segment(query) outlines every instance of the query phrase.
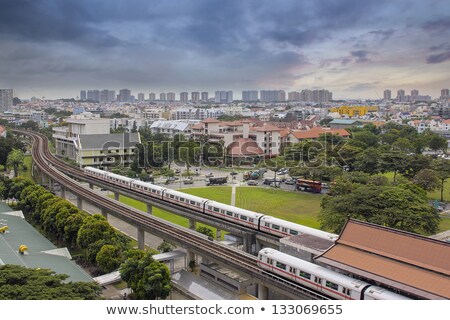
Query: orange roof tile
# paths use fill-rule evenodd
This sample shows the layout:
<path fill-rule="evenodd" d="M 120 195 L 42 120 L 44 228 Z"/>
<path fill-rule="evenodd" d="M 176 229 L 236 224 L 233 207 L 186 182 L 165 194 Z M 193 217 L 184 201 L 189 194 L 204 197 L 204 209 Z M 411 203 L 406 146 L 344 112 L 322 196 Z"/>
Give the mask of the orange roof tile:
<path fill-rule="evenodd" d="M 212 118 L 209 118 L 205 119 L 201 122 L 204 123 L 219 123 L 220 121 L 216 119 Z"/>
<path fill-rule="evenodd" d="M 273 125 L 268 124 L 260 127 L 252 127 L 251 130 L 256 131 L 260 131 L 264 132 L 269 131 L 281 131 L 283 130 Z"/>
<path fill-rule="evenodd" d="M 351 135 L 350 134 L 347 130 L 343 129 L 332 129 L 320 127 L 314 127 L 309 130 L 293 130 L 292 133 L 296 138 L 300 140 L 303 139 L 312 139 L 317 138 L 322 134 L 331 134 L 335 135 L 336 134 L 343 137 L 347 137 Z"/>
<path fill-rule="evenodd" d="M 247 138 L 241 138 L 231 143 L 227 148 L 227 153 L 232 156 L 260 156 L 264 155 L 264 152 L 258 145 L 254 140 Z"/>

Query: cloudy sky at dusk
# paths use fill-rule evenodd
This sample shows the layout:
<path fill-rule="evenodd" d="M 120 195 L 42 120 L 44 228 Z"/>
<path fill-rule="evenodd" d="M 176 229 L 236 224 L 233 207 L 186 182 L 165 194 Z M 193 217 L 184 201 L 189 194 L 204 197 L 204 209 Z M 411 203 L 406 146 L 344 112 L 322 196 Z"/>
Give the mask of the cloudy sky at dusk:
<path fill-rule="evenodd" d="M 0 14 L 0 88 L 14 88 L 18 97 L 27 98 L 32 96 L 49 98 L 76 97 L 81 89 L 114 89 L 129 88 L 135 96 L 139 92 L 174 92 L 191 91 L 235 90 L 235 98 L 240 98 L 240 90 L 283 89 L 287 91 L 323 88 L 331 90 L 336 98 L 381 98 L 386 87 L 394 92 L 402 87 L 409 94 L 411 89 L 419 89 L 420 93 L 438 97 L 441 88 L 450 88 L 450 2 L 446 0 L 387 0 L 366 1 L 356 0 L 249 0 L 175 0 L 102 0 L 2 0 Z"/>

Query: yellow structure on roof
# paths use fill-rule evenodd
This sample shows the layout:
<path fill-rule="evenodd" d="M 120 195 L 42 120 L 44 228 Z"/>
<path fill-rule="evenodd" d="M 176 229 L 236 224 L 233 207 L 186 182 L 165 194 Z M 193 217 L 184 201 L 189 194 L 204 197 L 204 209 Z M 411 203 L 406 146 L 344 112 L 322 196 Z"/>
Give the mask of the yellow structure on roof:
<path fill-rule="evenodd" d="M 350 117 L 358 116 L 362 116 L 368 113 L 369 112 L 374 112 L 378 111 L 378 107 L 376 106 L 342 106 L 340 107 L 335 107 L 330 109 L 329 112 L 333 113 L 337 112 L 341 115 L 347 115 Z"/>

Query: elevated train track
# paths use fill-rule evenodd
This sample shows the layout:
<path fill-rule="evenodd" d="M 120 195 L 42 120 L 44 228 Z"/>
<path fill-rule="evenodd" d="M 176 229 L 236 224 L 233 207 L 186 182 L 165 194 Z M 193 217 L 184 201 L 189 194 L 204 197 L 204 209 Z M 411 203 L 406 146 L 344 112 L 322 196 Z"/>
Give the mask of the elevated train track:
<path fill-rule="evenodd" d="M 103 196 L 80 184 L 60 171 L 76 170 L 68 165 L 62 167 L 59 160 L 55 160 L 48 147 L 48 140 L 42 135 L 28 131 L 14 130 L 20 134 L 24 134 L 32 138 L 33 142 L 32 154 L 34 162 L 40 170 L 76 195 L 83 198 L 109 213 L 138 228 L 179 244 L 209 259 L 225 264 L 231 268 L 252 276 L 257 282 L 276 289 L 295 300 L 303 298 L 327 300 L 329 298 L 311 290 L 277 276 L 258 267 L 256 263 L 256 257 L 233 248 L 222 245 L 217 242 L 206 239 L 194 231 L 181 227 L 128 206 L 107 197 Z"/>

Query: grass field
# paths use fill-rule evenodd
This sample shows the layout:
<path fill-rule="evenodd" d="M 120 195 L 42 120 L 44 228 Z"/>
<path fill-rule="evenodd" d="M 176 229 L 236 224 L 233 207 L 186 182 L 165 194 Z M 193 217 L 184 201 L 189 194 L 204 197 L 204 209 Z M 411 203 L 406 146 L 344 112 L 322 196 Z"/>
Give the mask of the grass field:
<path fill-rule="evenodd" d="M 27 168 L 28 169 L 24 171 L 22 168 L 19 168 L 19 176 L 33 180 L 31 173 L 32 169 L 32 156 L 30 155 L 25 155 L 24 158 L 24 164 L 25 164 Z"/>
<path fill-rule="evenodd" d="M 236 205 L 243 208 L 267 214 L 287 220 L 313 227 L 318 228 L 317 215 L 320 210 L 320 202 L 323 196 L 275 189 L 269 189 L 246 187 L 238 187 L 236 191 Z M 203 188 L 182 189 L 183 192 L 228 204 L 231 204 L 231 187 L 209 187 Z M 176 215 L 157 208 L 153 208 L 153 215 L 188 228 L 188 219 Z M 120 196 L 120 201 L 141 210 L 146 211 L 146 205 L 139 201 L 125 197 Z"/>

